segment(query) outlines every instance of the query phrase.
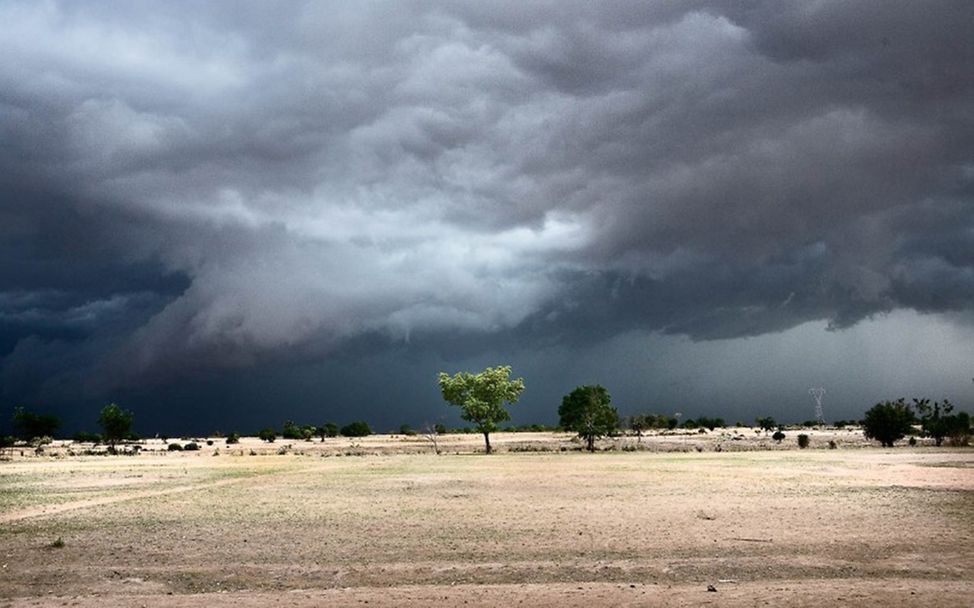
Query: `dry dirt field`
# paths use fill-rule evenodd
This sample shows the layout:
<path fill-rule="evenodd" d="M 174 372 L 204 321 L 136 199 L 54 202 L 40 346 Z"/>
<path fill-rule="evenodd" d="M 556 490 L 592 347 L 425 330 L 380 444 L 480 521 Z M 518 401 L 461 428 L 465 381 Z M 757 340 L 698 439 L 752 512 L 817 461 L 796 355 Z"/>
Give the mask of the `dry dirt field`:
<path fill-rule="evenodd" d="M 264 444 L 250 438 L 233 447 L 218 440 L 196 452 L 166 453 L 163 441 L 148 442 L 139 456 L 78 455 L 77 446 L 55 446 L 39 457 L 29 453 L 0 464 L 0 607 L 41 606 L 251 607 L 276 606 L 815 606 L 974 606 L 974 450 L 926 447 L 866 448 L 853 434 L 813 437 L 810 450 L 786 449 L 754 434 L 742 439 L 714 435 L 653 437 L 593 455 L 577 452 L 567 435 L 495 436 L 499 454 L 471 454 L 481 437 L 452 435 L 441 441 L 446 453 L 435 457 L 421 438 L 392 437 Z M 828 438 L 838 441 L 839 449 L 824 449 Z"/>

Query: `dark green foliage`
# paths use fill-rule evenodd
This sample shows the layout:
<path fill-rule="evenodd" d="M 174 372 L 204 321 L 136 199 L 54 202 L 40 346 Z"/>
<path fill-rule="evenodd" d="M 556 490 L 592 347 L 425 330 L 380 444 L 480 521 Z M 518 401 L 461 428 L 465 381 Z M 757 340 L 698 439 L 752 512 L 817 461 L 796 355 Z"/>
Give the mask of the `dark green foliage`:
<path fill-rule="evenodd" d="M 769 432 L 776 429 L 779 426 L 773 417 L 760 417 L 756 419 L 756 423 L 759 428 L 765 432 Z"/>
<path fill-rule="evenodd" d="M 818 421 L 809 419 L 809 420 L 802 421 L 801 426 L 808 428 L 814 427 L 818 425 Z"/>
<path fill-rule="evenodd" d="M 444 424 L 435 424 L 434 427 L 434 432 L 439 435 L 446 434 L 447 430 Z"/>
<path fill-rule="evenodd" d="M 909 405 L 902 398 L 894 402 L 888 401 L 878 403 L 866 412 L 862 423 L 865 437 L 879 441 L 883 447 L 893 447 L 895 441 L 903 438 L 912 431 L 912 425 L 915 419 L 913 412 Z"/>
<path fill-rule="evenodd" d="M 181 451 L 183 450 L 183 446 L 181 444 L 177 443 L 173 442 L 175 443 L 170 443 L 167 447 L 168 452 L 169 451 Z"/>
<path fill-rule="evenodd" d="M 340 430 L 340 434 L 345 437 L 362 437 L 371 435 L 372 431 L 369 425 L 364 421 L 356 421 L 344 426 Z"/>
<path fill-rule="evenodd" d="M 783 432 L 779 430 L 778 430 L 772 435 L 772 439 L 779 443 L 786 438 L 786 434 Z"/>
<path fill-rule="evenodd" d="M 326 437 L 336 437 L 339 433 L 339 429 L 338 425 L 333 422 L 328 422 L 321 426 L 317 428 L 317 435 L 321 437 L 322 441 L 324 441 Z"/>
<path fill-rule="evenodd" d="M 726 425 L 724 418 L 720 418 L 698 417 L 696 420 L 697 425 L 708 429 L 712 431 L 716 428 L 724 428 Z"/>
<path fill-rule="evenodd" d="M 198 444 L 194 442 L 190 442 L 183 446 L 183 450 L 188 451 L 198 451 L 200 448 Z"/>
<path fill-rule="evenodd" d="M 240 435 L 236 432 L 231 432 L 226 438 L 225 443 L 228 445 L 234 444 L 238 444 L 240 440 Z"/>
<path fill-rule="evenodd" d="M 399 429 L 399 434 L 410 436 L 414 436 L 418 433 L 407 424 L 402 424 Z"/>
<path fill-rule="evenodd" d="M 103 440 L 100 434 L 82 431 L 75 434 L 72 438 L 73 441 L 79 443 L 91 443 L 98 444 Z"/>
<path fill-rule="evenodd" d="M 618 429 L 619 419 L 616 409 L 612 407 L 609 393 L 605 388 L 599 385 L 588 385 L 578 387 L 564 397 L 561 405 L 558 410 L 560 424 L 564 429 L 575 432 L 586 441 L 587 448 L 590 452 L 594 451 L 594 442 L 596 438 L 612 434 Z"/>
<path fill-rule="evenodd" d="M 942 404 L 938 402 L 930 403 L 930 399 L 913 399 L 914 406 L 920 415 L 920 422 L 924 435 L 933 438 L 937 447 L 941 446 L 945 438 L 952 438 L 951 445 L 961 445 L 965 443 L 964 438 L 970 435 L 970 416 L 965 412 L 961 412 L 955 415 L 950 413 L 955 409 L 948 399 L 944 399 Z"/>
<path fill-rule="evenodd" d="M 805 434 L 799 434 L 797 437 L 798 445 L 800 449 L 806 449 L 809 445 L 810 439 L 809 435 Z"/>
<path fill-rule="evenodd" d="M 317 434 L 317 428 L 313 426 L 304 426 L 295 424 L 293 421 L 288 420 L 284 423 L 281 434 L 284 439 L 309 440 Z"/>
<path fill-rule="evenodd" d="M 57 416 L 28 412 L 23 407 L 19 407 L 14 410 L 13 419 L 13 424 L 17 437 L 24 441 L 29 441 L 33 439 L 47 436 L 52 438 L 61 425 L 61 421 Z"/>
<path fill-rule="evenodd" d="M 636 433 L 640 438 L 644 431 L 651 429 L 666 429 L 673 430 L 680 424 L 676 418 L 664 415 L 648 414 L 638 414 L 627 417 L 624 421 L 625 426 Z M 695 421 L 690 421 L 700 425 L 699 420 Z M 717 426 L 723 426 L 723 421 L 719 419 L 721 424 Z"/>
<path fill-rule="evenodd" d="M 104 440 L 108 442 L 112 450 L 114 450 L 115 443 L 128 437 L 131 433 L 131 428 L 134 417 L 133 413 L 129 411 L 121 409 L 118 405 L 111 403 L 102 409 L 97 422 L 102 426 Z"/>
<path fill-rule="evenodd" d="M 265 428 L 260 430 L 257 434 L 258 438 L 264 441 L 269 443 L 273 443 L 276 439 L 277 433 L 274 429 L 270 428 Z"/>

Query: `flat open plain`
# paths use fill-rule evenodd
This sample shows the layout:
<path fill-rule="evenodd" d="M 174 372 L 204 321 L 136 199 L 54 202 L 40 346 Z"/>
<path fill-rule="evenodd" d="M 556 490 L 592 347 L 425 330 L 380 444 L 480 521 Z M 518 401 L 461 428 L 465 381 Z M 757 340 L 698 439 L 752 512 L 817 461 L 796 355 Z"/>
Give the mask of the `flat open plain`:
<path fill-rule="evenodd" d="M 219 440 L 197 452 L 165 453 L 162 442 L 147 446 L 139 456 L 68 456 L 66 449 L 0 462 L 0 607 L 15 606 L 427 606 L 824 606 L 974 606 L 974 450 L 922 447 L 825 449 L 813 437 L 813 448 L 722 451 L 687 449 L 679 442 L 697 438 L 646 438 L 641 441 L 660 449 L 595 453 L 559 452 L 566 436 L 534 436 L 534 447 L 550 444 L 552 452 L 515 451 L 524 437 L 498 435 L 499 453 L 490 456 L 453 452 L 477 446 L 478 436 L 445 438 L 449 453 L 433 456 L 420 439 L 410 439 L 415 450 L 394 448 L 403 439 L 329 440 L 325 444 L 294 442 L 287 454 L 277 455 L 282 443 L 267 445 L 248 439 L 231 449 Z"/>

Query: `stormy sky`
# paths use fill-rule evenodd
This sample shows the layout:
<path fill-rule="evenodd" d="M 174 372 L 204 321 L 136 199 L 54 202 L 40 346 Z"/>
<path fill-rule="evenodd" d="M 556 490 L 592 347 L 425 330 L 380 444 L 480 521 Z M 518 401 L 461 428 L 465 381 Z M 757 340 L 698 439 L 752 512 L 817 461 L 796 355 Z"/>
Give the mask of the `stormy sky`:
<path fill-rule="evenodd" d="M 815 414 L 808 387 L 824 386 L 827 419 L 856 417 L 878 399 L 926 395 L 974 409 L 974 15 L 968 1 L 503 2 L 23 2 L 0 0 L 0 426 L 15 404 L 62 415 L 68 429 L 94 429 L 98 409 L 110 400 L 134 411 L 140 432 L 252 431 L 288 419 L 312 423 L 366 419 L 379 429 L 460 419 L 439 397 L 434 375 L 510 362 L 528 386 L 514 413 L 514 423 L 554 423 L 560 398 L 578 384 L 603 383 L 620 411 L 718 415 L 748 422 L 760 414 L 801 421 Z"/>

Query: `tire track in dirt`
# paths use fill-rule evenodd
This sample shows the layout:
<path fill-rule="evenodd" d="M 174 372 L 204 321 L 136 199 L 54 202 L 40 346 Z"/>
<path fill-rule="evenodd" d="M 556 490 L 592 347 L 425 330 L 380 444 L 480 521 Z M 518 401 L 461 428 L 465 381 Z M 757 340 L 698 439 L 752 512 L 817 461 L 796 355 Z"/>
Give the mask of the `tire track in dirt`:
<path fill-rule="evenodd" d="M 172 487 L 153 490 L 146 490 L 119 495 L 92 499 L 79 500 L 50 505 L 43 505 L 0 514 L 0 524 L 7 524 L 30 519 L 52 516 L 72 511 L 89 509 L 129 501 L 164 496 L 220 487 L 258 478 L 264 478 L 280 475 L 290 475 L 306 471 L 311 467 L 262 473 L 251 475 L 176 486 Z"/>

